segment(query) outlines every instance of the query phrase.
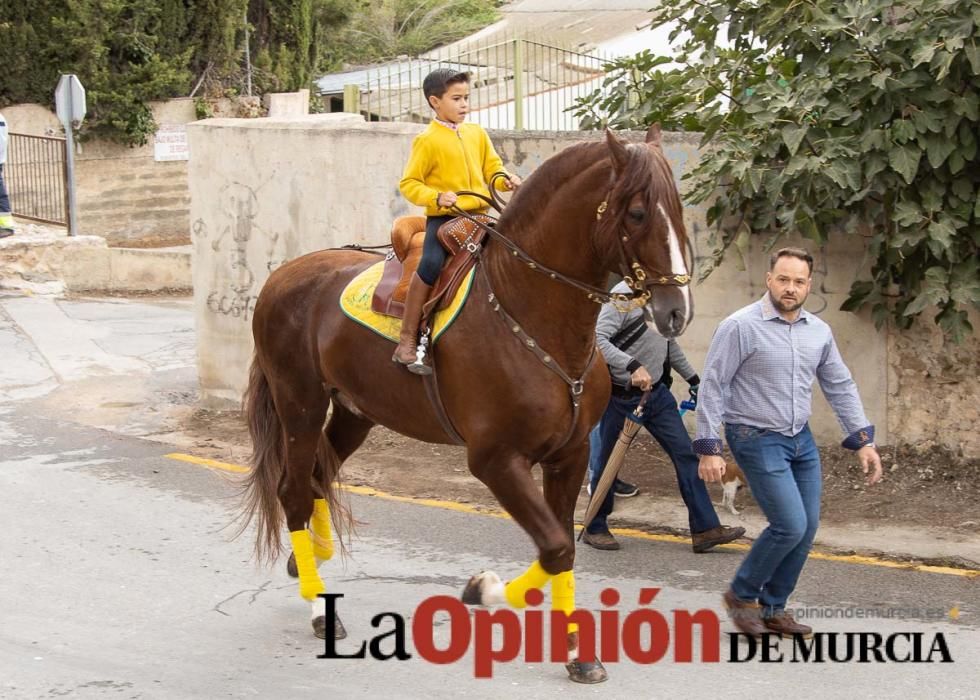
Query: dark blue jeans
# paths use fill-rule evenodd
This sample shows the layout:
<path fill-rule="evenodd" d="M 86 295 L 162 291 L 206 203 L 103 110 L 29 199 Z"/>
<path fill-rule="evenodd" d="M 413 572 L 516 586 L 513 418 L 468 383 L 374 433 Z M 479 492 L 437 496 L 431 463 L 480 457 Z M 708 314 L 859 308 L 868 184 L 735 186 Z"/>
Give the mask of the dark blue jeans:
<path fill-rule="evenodd" d="M 682 498 L 688 510 L 690 532 L 695 533 L 710 530 L 720 525 L 705 484 L 698 476 L 699 458 L 694 454 L 690 438 L 678 412 L 678 406 L 669 389 L 661 385 L 652 391 L 646 405 L 642 424 L 658 442 L 673 462 Z M 640 398 L 623 399 L 613 396 L 602 418 L 590 435 L 590 472 L 593 493 L 627 417 L 638 406 Z M 588 527 L 588 532 L 595 533 L 608 531 L 607 518 L 612 511 L 614 498 L 610 489 L 595 518 Z"/>
<path fill-rule="evenodd" d="M 819 454 L 808 425 L 794 437 L 787 437 L 779 433 L 741 425 L 726 426 L 727 442 L 737 462 L 746 476 L 753 495 L 769 521 L 769 525 L 756 540 L 737 572 L 731 586 L 733 592 L 740 599 L 760 602 L 763 607 L 763 614 L 768 617 L 783 609 L 796 585 L 809 553 L 819 524 L 822 480 Z"/>
<path fill-rule="evenodd" d="M 0 164 L 0 214 L 9 214 L 11 211 L 11 207 L 3 175 L 4 164 Z"/>
<path fill-rule="evenodd" d="M 417 274 L 427 285 L 432 286 L 437 280 L 447 256 L 447 252 L 439 241 L 437 235 L 438 228 L 455 217 L 453 216 L 428 216 L 426 223 L 426 231 L 423 248 L 423 252 L 417 270 Z"/>

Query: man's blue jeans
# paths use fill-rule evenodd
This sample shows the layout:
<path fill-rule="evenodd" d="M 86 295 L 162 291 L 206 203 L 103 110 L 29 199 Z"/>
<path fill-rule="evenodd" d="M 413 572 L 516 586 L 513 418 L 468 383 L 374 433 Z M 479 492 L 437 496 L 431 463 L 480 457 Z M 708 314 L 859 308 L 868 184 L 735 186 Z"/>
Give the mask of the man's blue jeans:
<path fill-rule="evenodd" d="M 4 164 L 0 163 L 0 214 L 9 214 L 11 211 L 11 207 L 7 190 L 5 185 L 3 169 L 4 171 Z"/>
<path fill-rule="evenodd" d="M 763 607 L 763 615 L 768 617 L 784 609 L 788 598 L 794 590 L 811 548 L 819 522 L 822 484 L 821 465 L 818 451 L 808 425 L 797 436 L 789 437 L 770 431 L 742 425 L 727 425 L 726 431 L 727 442 L 738 464 L 746 476 L 753 495 L 768 519 L 769 525 L 756 540 L 737 572 L 731 586 L 733 592 L 740 599 L 759 602 Z"/>
<path fill-rule="evenodd" d="M 717 528 L 720 524 L 704 483 L 698 476 L 699 458 L 694 454 L 690 437 L 678 412 L 677 403 L 670 391 L 662 384 L 652 391 L 646 405 L 642 424 L 658 442 L 673 462 L 682 498 L 688 510 L 691 534 Z M 603 417 L 590 434 L 590 461 L 589 470 L 593 493 L 623 426 L 626 416 L 634 411 L 641 399 L 623 399 L 612 396 Z M 607 518 L 613 509 L 613 494 L 611 488 L 587 531 L 594 534 L 608 531 Z"/>

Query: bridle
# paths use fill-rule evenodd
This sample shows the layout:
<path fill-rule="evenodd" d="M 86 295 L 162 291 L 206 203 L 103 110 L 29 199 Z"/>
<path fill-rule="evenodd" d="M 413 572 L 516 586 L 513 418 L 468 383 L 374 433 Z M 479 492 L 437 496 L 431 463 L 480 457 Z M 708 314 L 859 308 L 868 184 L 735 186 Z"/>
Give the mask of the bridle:
<path fill-rule="evenodd" d="M 651 288 L 661 286 L 687 286 L 690 282 L 690 274 L 650 274 L 638 261 L 630 235 L 624 228 L 616 236 L 623 279 L 633 294 L 613 293 L 583 282 L 545 266 L 533 258 L 513 241 L 491 226 L 453 205 L 450 209 L 453 213 L 470 221 L 507 249 L 512 256 L 532 269 L 552 279 L 584 292 L 589 300 L 599 304 L 611 303 L 622 313 L 645 306 L 652 296 Z M 481 245 L 470 240 L 463 244 L 467 251 L 479 260 L 477 266 L 487 290 L 490 308 L 500 316 L 523 347 L 534 354 L 542 364 L 561 378 L 568 388 L 573 410 L 572 420 L 562 440 L 541 461 L 563 448 L 574 434 L 586 377 L 595 362 L 598 352 L 593 338 L 589 361 L 578 380 L 569 375 L 548 352 L 541 347 L 502 306 L 495 293 L 485 264 L 481 264 L 483 249 Z M 502 211 L 504 205 L 496 194 L 495 181 L 506 174 L 498 173 L 490 178 L 489 188 L 492 198 L 477 192 L 461 191 L 455 194 L 474 196 L 486 202 L 498 212 Z M 603 217 L 608 214 L 608 195 L 596 209 L 596 230 L 600 231 L 614 219 L 608 216 L 603 223 Z M 449 434 L 461 441 L 441 405 L 441 400 L 434 400 Z"/>
<path fill-rule="evenodd" d="M 616 234 L 620 270 L 623 280 L 633 292 L 632 294 L 616 293 L 585 283 L 541 264 L 510 239 L 497 230 L 472 216 L 454 204 L 450 209 L 455 214 L 472 222 L 509 250 L 513 257 L 524 263 L 530 268 L 555 280 L 584 292 L 589 300 L 599 304 L 612 303 L 621 313 L 645 306 L 652 296 L 651 288 L 661 286 L 687 286 L 691 279 L 690 274 L 650 273 L 640 264 L 633 248 L 634 242 L 627 231 Z M 474 196 L 486 202 L 499 212 L 504 207 L 494 191 L 495 180 L 506 176 L 500 172 L 491 177 L 489 188 L 493 198 L 472 191 L 461 191 L 456 194 Z M 596 208 L 597 231 L 603 224 L 603 219 L 608 211 L 608 195 Z M 623 213 L 616 217 L 621 220 Z M 690 253 L 690 244 L 686 250 Z M 467 248 L 474 254 L 475 250 Z"/>

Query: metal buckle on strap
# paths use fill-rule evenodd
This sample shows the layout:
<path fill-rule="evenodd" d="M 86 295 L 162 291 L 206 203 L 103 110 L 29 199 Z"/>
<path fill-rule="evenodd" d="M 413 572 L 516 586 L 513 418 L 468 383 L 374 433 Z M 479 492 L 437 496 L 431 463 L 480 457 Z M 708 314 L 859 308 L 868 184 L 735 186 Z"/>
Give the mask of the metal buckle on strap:
<path fill-rule="evenodd" d="M 572 396 L 577 397 L 583 393 L 584 389 L 584 380 L 573 381 L 570 385 L 570 391 Z"/>

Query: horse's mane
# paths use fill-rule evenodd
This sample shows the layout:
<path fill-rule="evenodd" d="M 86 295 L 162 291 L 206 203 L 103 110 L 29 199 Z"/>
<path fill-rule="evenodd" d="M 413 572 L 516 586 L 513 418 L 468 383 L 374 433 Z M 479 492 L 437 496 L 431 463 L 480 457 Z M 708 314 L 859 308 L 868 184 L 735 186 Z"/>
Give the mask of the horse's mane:
<path fill-rule="evenodd" d="M 647 206 L 651 209 L 662 203 L 675 230 L 683 231 L 683 209 L 668 162 L 660 150 L 647 148 L 640 144 L 626 144 L 627 159 L 626 167 L 615 182 L 611 180 L 608 186 L 613 188 L 608 194 L 607 200 L 610 209 L 617 213 L 617 219 L 624 215 L 630 198 L 638 191 L 647 191 L 651 194 Z M 537 220 L 543 213 L 544 207 L 527 207 L 525 201 L 541 197 L 540 188 L 552 191 L 609 157 L 609 147 L 605 140 L 575 144 L 561 151 L 548 159 L 529 177 L 525 184 L 514 196 L 501 218 L 501 231 L 511 231 L 516 226 L 522 228 L 534 228 Z M 519 211 L 521 220 L 512 223 L 511 220 Z"/>

